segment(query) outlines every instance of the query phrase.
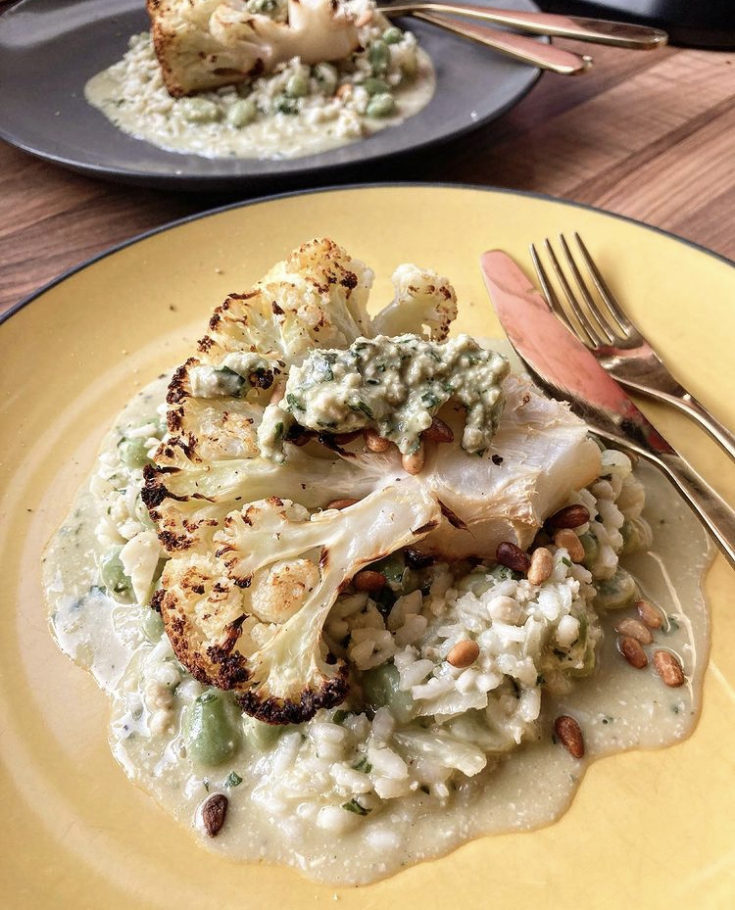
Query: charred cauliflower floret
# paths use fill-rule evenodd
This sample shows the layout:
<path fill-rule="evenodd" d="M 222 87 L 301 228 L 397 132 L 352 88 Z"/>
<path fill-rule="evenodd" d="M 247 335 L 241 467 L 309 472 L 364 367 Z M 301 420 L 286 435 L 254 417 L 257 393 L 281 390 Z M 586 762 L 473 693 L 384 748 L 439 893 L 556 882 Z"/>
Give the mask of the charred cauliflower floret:
<path fill-rule="evenodd" d="M 311 514 L 303 506 L 276 498 L 258 501 L 227 515 L 213 539 L 215 551 L 171 560 L 164 573 L 160 610 L 177 656 L 200 681 L 233 690 L 245 711 L 266 722 L 297 723 L 310 718 L 318 708 L 340 703 L 347 692 L 347 670 L 343 662 L 330 661 L 322 636 L 324 621 L 340 591 L 360 568 L 399 548 L 413 544 L 439 525 L 441 514 L 436 500 L 415 481 L 378 490 L 349 508 L 349 533 L 345 513 L 330 510 Z"/>
<path fill-rule="evenodd" d="M 455 295 L 445 278 L 410 265 L 397 269 L 395 300 L 372 321 L 365 310 L 373 273 L 330 240 L 313 240 L 294 251 L 245 294 L 231 294 L 215 312 L 197 350 L 174 374 L 168 390 L 168 433 L 144 474 L 143 498 L 168 559 L 155 598 L 177 657 L 201 683 L 234 691 L 244 711 L 270 723 L 305 722 L 320 707 L 339 703 L 347 692 L 348 668 L 330 655 L 321 631 L 332 604 L 361 568 L 409 544 L 446 558 L 493 557 L 499 541 L 512 540 L 525 547 L 567 490 L 582 487 L 599 473 L 599 450 L 566 406 L 543 398 L 526 379 L 508 376 L 503 359 L 461 336 L 446 342 L 447 327 L 456 313 Z M 339 421 L 364 412 L 381 386 L 404 429 L 391 430 L 419 438 L 439 407 L 449 436 L 426 446 L 425 467 L 415 476 L 407 470 L 398 446 L 387 441 L 375 451 L 360 432 L 342 438 Z M 383 338 L 375 333 L 405 330 L 404 307 L 418 331 L 411 336 Z M 480 384 L 484 416 L 473 413 L 474 385 Z M 380 419 L 354 426 L 389 427 L 391 414 L 381 412 Z M 355 501 L 340 512 L 328 506 L 337 499 Z M 468 446 L 468 429 L 483 434 L 478 445 Z M 359 366 L 371 350 L 369 370 Z"/>
<path fill-rule="evenodd" d="M 147 8 L 151 20 L 154 45 L 166 87 L 171 95 L 177 97 L 240 82 L 264 72 L 271 72 L 277 64 L 298 56 L 306 64 L 343 59 L 358 47 L 358 34 L 352 15 L 339 0 L 288 0 L 286 21 L 282 22 L 268 16 L 250 12 L 247 0 L 147 0 Z"/>

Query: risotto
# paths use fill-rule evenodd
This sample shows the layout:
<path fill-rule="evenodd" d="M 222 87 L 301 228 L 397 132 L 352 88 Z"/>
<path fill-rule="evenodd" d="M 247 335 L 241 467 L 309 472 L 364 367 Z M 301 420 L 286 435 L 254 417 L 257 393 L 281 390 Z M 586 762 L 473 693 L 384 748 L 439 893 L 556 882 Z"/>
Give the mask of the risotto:
<path fill-rule="evenodd" d="M 46 553 L 44 572 L 53 628 L 62 649 L 89 669 L 112 700 L 111 744 L 124 770 L 212 848 L 241 859 L 278 861 L 297 866 L 316 880 L 361 884 L 441 853 L 477 834 L 535 827 L 553 820 L 567 806 L 588 758 L 635 746 L 658 746 L 684 737 L 693 727 L 707 641 L 707 617 L 697 586 L 707 556 L 692 544 L 692 518 L 651 470 L 645 476 L 652 503 L 626 454 L 594 444 L 562 404 L 549 402 L 523 378 L 512 374 L 500 380 L 505 405 L 488 451 L 467 461 L 499 476 L 505 488 L 531 476 L 539 434 L 561 426 L 579 465 L 585 459 L 595 466 L 584 487 L 557 489 L 526 544 L 519 524 L 515 543 L 505 526 L 493 558 L 465 554 L 450 534 L 462 533 L 459 516 L 444 506 L 449 537 L 436 528 L 366 565 L 341 584 L 324 623 L 320 647 L 330 666 L 348 668 L 344 690 L 273 724 L 273 700 L 208 683 L 173 633 L 163 590 L 173 591 L 177 554 L 155 528 L 158 512 L 151 505 L 152 468 L 173 438 L 171 415 L 182 368 L 150 385 L 129 404 L 106 439 L 89 482 Z M 268 538 L 281 574 L 254 578 L 244 588 L 260 591 L 255 626 L 243 616 L 237 629 L 265 648 L 290 622 L 267 612 L 288 602 L 306 572 L 314 572 L 313 588 L 327 572 L 325 556 L 288 562 L 289 539 L 275 531 Z M 562 458 L 559 435 L 523 496 L 539 499 Z M 345 537 L 355 499 L 333 498 L 311 513 L 308 523 L 343 521 Z M 426 486 L 448 481 L 431 447 L 451 453 L 452 443 L 435 435 L 424 439 Z M 652 520 L 661 546 L 688 554 L 669 574 L 668 561 L 652 554 Z M 338 440 L 338 461 L 355 462 L 369 436 Z M 325 445 L 323 440 L 286 444 L 285 466 L 302 450 Z M 208 413 L 203 424 L 213 431 L 212 397 L 189 400 Z M 393 467 L 397 481 L 410 485 L 418 474 Z M 425 272 L 426 288 L 447 287 L 446 280 Z M 632 560 L 644 578 L 636 578 L 620 559 Z M 342 493 L 335 469 L 329 495 Z M 543 411 L 543 421 L 534 425 L 534 407 Z M 194 358 L 187 369 L 204 369 Z"/>
<path fill-rule="evenodd" d="M 306 65 L 297 56 L 278 65 L 274 72 L 241 83 L 174 99 L 166 89 L 149 32 L 133 36 L 123 59 L 92 78 L 84 89 L 87 100 L 124 132 L 170 151 L 211 157 L 294 158 L 325 151 L 366 137 L 386 127 L 394 126 L 421 110 L 432 97 L 435 81 L 432 65 L 411 32 L 402 30 L 374 11 L 374 5 L 364 0 L 354 0 L 345 4 L 366 21 L 358 30 L 360 47 L 343 60 Z M 274 17 L 285 15 L 285 2 L 272 2 L 258 12 Z"/>

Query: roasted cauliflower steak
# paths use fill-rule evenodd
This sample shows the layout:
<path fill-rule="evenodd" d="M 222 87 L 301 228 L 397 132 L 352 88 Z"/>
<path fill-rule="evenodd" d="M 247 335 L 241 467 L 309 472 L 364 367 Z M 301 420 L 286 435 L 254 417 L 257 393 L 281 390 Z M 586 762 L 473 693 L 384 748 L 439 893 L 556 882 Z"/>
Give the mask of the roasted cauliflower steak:
<path fill-rule="evenodd" d="M 167 396 L 167 434 L 144 474 L 143 500 L 168 558 L 154 599 L 177 657 L 199 682 L 232 691 L 244 711 L 268 723 L 299 723 L 344 700 L 349 684 L 348 666 L 331 654 L 321 632 L 330 609 L 360 569 L 405 546 L 420 548 L 441 558 L 492 557 L 500 540 L 513 540 L 525 547 L 567 490 L 582 487 L 599 472 L 600 451 L 565 405 L 544 399 L 525 378 L 510 376 L 505 379 L 506 405 L 488 452 L 471 455 L 459 446 L 465 410 L 456 400 L 443 406 L 442 414 L 453 425 L 457 442 L 427 445 L 425 467 L 417 476 L 406 470 L 397 446 L 372 452 L 359 432 L 348 437 L 303 428 L 281 406 L 290 370 L 300 367 L 314 349 L 345 350 L 376 336 L 376 325 L 383 333 L 406 332 L 408 310 L 417 336 L 441 345 L 456 314 L 456 295 L 445 277 L 413 266 L 401 266 L 394 275 L 395 299 L 372 320 L 366 309 L 373 273 L 330 239 L 314 239 L 290 253 L 247 292 L 230 294 L 215 310 L 195 353 L 173 373 Z"/>
<path fill-rule="evenodd" d="M 165 85 L 172 96 L 177 97 L 240 82 L 264 72 L 271 72 L 277 64 L 298 56 L 306 64 L 343 59 L 358 47 L 359 41 L 352 15 L 339 0 L 288 0 L 286 22 L 279 22 L 268 16 L 250 12 L 245 0 L 147 0 L 155 52 L 160 64 Z"/>

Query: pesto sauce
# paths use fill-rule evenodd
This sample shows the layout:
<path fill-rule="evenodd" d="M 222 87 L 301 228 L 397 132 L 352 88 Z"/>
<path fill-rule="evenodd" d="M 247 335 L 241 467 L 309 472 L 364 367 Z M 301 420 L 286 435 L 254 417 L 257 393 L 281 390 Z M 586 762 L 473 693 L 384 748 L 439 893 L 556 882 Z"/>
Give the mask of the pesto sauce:
<path fill-rule="evenodd" d="M 414 452 L 420 447 L 420 434 L 430 426 L 433 417 L 448 400 L 455 400 L 467 409 L 461 445 L 467 452 L 481 454 L 490 444 L 503 408 L 502 381 L 509 372 L 508 361 L 500 354 L 483 348 L 469 335 L 461 335 L 442 343 L 425 340 L 416 335 L 407 334 L 392 338 L 380 335 L 371 339 L 359 338 L 346 350 L 315 350 L 309 353 L 301 366 L 292 367 L 280 408 L 293 416 L 300 425 L 310 429 L 341 433 L 372 427 L 383 437 L 394 442 L 402 454 Z"/>

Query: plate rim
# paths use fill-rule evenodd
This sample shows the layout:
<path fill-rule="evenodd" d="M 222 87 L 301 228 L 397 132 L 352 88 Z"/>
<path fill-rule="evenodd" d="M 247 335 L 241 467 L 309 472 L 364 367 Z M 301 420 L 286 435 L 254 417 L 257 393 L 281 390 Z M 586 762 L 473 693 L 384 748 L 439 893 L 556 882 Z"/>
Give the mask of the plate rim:
<path fill-rule="evenodd" d="M 317 164 L 307 168 L 297 166 L 283 173 L 211 174 L 176 174 L 174 170 L 161 174 L 153 174 L 149 171 L 100 165 L 92 161 L 84 163 L 50 151 L 41 151 L 33 147 L 26 141 L 19 141 L 13 133 L 0 124 L 0 139 L 37 159 L 95 178 L 128 185 L 197 192 L 236 186 L 258 188 L 282 181 L 287 182 L 330 171 L 348 172 L 363 165 L 381 161 L 394 162 L 412 154 L 459 140 L 469 133 L 493 122 L 518 104 L 535 88 L 544 73 L 541 68 L 525 65 L 532 76 L 525 87 L 488 116 L 469 123 L 450 134 L 424 140 L 407 148 L 394 149 L 387 152 L 377 152 L 353 161 L 334 162 L 324 165 Z M 0 28 L 4 14 L 12 14 L 16 8 L 35 0 L 12 0 L 8 7 L 0 11 Z M 540 12 L 537 0 L 523 0 Z M 551 44 L 551 38 L 541 35 L 542 43 Z M 294 158 L 295 163 L 304 158 Z M 229 159 L 210 159 L 214 161 Z"/>
<path fill-rule="evenodd" d="M 481 184 L 427 181 L 385 181 L 387 182 L 337 184 L 300 190 L 290 190 L 228 203 L 184 216 L 132 236 L 66 269 L 12 305 L 0 315 L 0 328 L 25 307 L 77 273 L 112 255 L 149 238 L 192 222 L 233 210 L 295 197 L 346 191 L 367 191 L 375 189 L 450 189 L 519 196 L 536 199 L 545 202 L 594 212 L 653 232 L 675 241 L 682 243 L 735 269 L 735 260 L 704 245 L 673 232 L 639 219 L 590 204 L 531 190 L 523 190 Z"/>

